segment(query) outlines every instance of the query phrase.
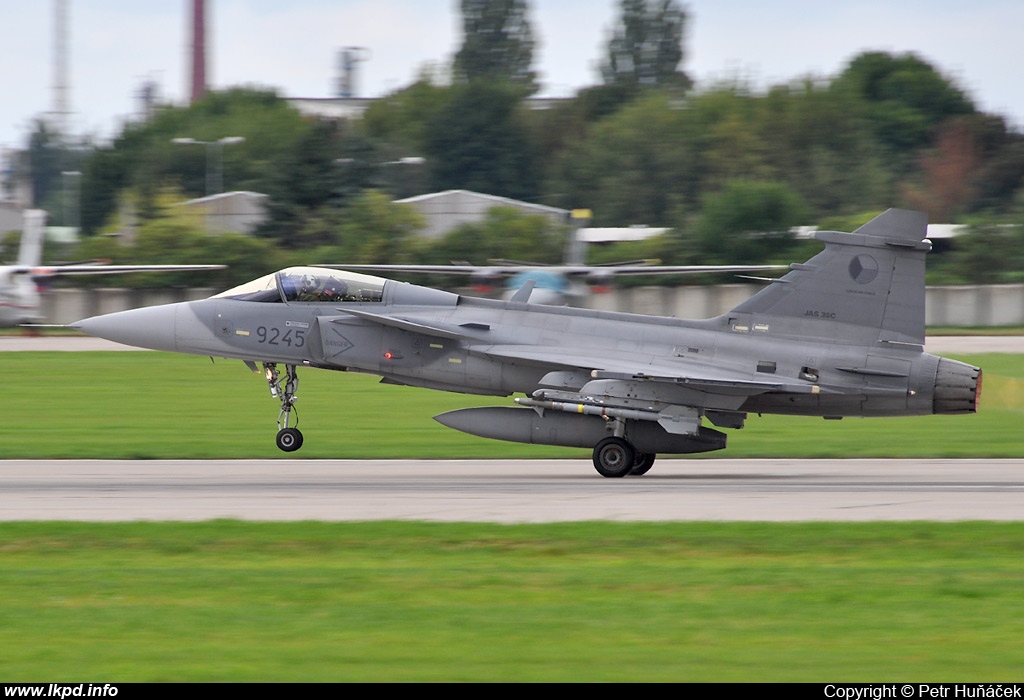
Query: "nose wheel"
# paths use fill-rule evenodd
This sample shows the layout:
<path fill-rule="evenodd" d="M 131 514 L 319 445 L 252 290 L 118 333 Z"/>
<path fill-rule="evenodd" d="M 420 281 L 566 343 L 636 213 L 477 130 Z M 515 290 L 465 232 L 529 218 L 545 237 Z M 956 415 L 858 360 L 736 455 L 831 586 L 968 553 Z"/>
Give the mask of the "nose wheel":
<path fill-rule="evenodd" d="M 296 428 L 283 428 L 277 434 L 276 439 L 276 443 L 279 449 L 286 452 L 290 452 L 298 450 L 301 446 L 303 442 L 303 437 L 301 432 Z"/>
<path fill-rule="evenodd" d="M 298 379 L 295 365 L 285 365 L 285 375 L 283 379 L 278 372 L 276 363 L 263 363 L 265 377 L 272 397 L 279 399 L 281 406 L 278 418 L 278 432 L 276 438 L 277 447 L 283 451 L 290 452 L 298 450 L 303 444 L 303 437 L 298 428 L 289 426 L 294 412 L 294 424 L 298 425 L 298 415 L 294 405 L 297 398 L 295 394 L 297 390 Z"/>

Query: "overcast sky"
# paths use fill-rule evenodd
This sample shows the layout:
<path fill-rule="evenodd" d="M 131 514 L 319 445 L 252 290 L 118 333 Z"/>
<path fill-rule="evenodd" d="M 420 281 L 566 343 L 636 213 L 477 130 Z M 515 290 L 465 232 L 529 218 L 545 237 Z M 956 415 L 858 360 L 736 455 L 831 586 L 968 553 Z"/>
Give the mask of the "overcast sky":
<path fill-rule="evenodd" d="M 1019 129 L 1024 123 L 1024 3 L 1020 0 L 774 0 L 690 0 L 684 4 L 689 15 L 683 67 L 700 84 L 739 74 L 762 86 L 809 75 L 832 77 L 855 55 L 866 50 L 916 52 L 964 87 L 982 110 L 1003 115 Z M 272 87 L 289 97 L 333 97 L 339 47 L 366 46 L 370 54 L 359 70 L 358 96 L 379 96 L 409 84 L 425 64 L 447 64 L 462 40 L 457 0 L 208 0 L 208 77 L 214 89 L 243 84 Z M 182 104 L 187 96 L 189 0 L 69 0 L 70 101 L 73 130 L 108 137 L 117 132 L 124 118 L 138 111 L 137 91 L 145 79 L 158 82 L 163 99 Z M 54 108 L 54 0 L 0 0 L 0 147 L 24 147 L 33 118 Z M 544 87 L 541 94 L 563 96 L 599 81 L 597 67 L 618 11 L 619 0 L 531 0 L 530 15 L 538 46 L 534 63 Z"/>

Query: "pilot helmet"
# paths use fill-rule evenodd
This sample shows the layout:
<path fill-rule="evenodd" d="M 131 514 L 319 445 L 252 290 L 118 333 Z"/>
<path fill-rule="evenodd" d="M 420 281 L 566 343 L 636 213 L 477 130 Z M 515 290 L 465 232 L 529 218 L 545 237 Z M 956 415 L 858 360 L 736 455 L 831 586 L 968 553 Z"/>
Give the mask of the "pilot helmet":
<path fill-rule="evenodd" d="M 340 298 L 347 294 L 347 284 L 342 280 L 332 277 L 325 280 L 323 292 L 326 296 Z"/>

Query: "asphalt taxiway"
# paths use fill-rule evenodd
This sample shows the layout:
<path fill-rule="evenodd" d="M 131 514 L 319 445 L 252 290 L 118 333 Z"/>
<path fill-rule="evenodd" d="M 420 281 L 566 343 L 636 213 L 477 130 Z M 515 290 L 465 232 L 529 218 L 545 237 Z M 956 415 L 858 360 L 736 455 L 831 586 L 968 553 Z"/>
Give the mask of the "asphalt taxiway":
<path fill-rule="evenodd" d="M 1024 515 L 1024 460 L 809 460 L 663 459 L 645 477 L 600 478 L 587 460 L 373 460 L 210 460 L 204 461 L 6 460 L 0 464 L 0 520 L 136 521 L 141 520 L 191 521 L 224 518 L 263 521 L 323 520 L 328 521 L 401 520 L 525 523 L 596 520 L 631 521 L 717 521 L 1020 520 Z"/>

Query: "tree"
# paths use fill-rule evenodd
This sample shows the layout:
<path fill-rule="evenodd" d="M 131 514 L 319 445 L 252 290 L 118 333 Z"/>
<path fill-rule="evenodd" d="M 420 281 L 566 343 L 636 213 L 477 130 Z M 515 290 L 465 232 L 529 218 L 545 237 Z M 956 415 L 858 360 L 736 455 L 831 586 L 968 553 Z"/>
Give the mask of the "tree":
<path fill-rule="evenodd" d="M 33 206 L 48 209 L 50 225 L 72 225 L 71 218 L 65 209 L 66 199 L 65 188 L 70 184 L 63 172 L 81 171 L 93 148 L 88 142 L 71 144 L 44 119 L 37 119 L 26 150 L 15 162 L 15 177 L 27 177 L 31 185 Z"/>
<path fill-rule="evenodd" d="M 1011 211 L 1014 205 L 1014 194 L 1024 188 L 1024 132 L 1009 128 L 1004 117 L 988 114 L 978 114 L 971 117 L 979 158 L 979 167 L 972 180 L 978 192 L 972 210 L 1000 210 Z"/>
<path fill-rule="evenodd" d="M 619 24 L 609 42 L 606 62 L 601 68 L 603 80 L 607 84 L 623 83 L 644 86 L 675 86 L 687 88 L 693 84 L 690 78 L 677 69 L 684 56 L 682 44 L 686 18 L 685 12 L 676 0 L 622 0 Z"/>
<path fill-rule="evenodd" d="M 457 81 L 496 80 L 523 86 L 531 93 L 537 91 L 536 76 L 532 68 L 534 41 L 531 27 L 526 17 L 527 7 L 525 0 L 461 0 L 464 36 L 463 44 L 454 59 L 454 73 Z"/>
<path fill-rule="evenodd" d="M 616 113 L 641 95 L 642 91 L 634 85 L 620 84 L 600 85 L 583 88 L 571 99 L 558 101 L 547 109 L 531 111 L 530 123 L 539 152 L 543 153 L 548 165 L 557 161 L 562 150 L 583 138 L 590 128 L 599 121 Z"/>
<path fill-rule="evenodd" d="M 592 208 L 595 226 L 624 226 L 644 224 L 651 226 L 677 225 L 680 213 L 698 201 L 697 191 L 700 185 L 699 158 L 694 137 L 686 122 L 690 112 L 674 109 L 670 99 L 660 92 L 652 92 L 593 125 L 582 138 L 566 147 L 551 165 L 545 190 L 561 195 L 552 203 L 567 208 Z"/>
<path fill-rule="evenodd" d="M 943 265 L 947 273 L 953 276 L 952 282 L 975 284 L 1017 283 L 1021 282 L 1021 271 L 1024 267 L 1024 226 L 1018 224 L 986 224 L 972 225 L 966 234 L 957 238 L 947 264 Z"/>
<path fill-rule="evenodd" d="M 867 124 L 857 113 L 858 102 L 850 95 L 829 90 L 828 85 L 811 78 L 773 87 L 764 95 L 747 101 L 755 102 L 744 127 L 758 134 L 758 155 L 769 172 L 749 170 L 731 177 L 783 181 L 802 196 L 818 216 L 856 209 L 876 207 L 894 201 L 893 184 L 884 155 Z M 707 130 L 713 130 L 716 122 L 708 122 Z"/>
<path fill-rule="evenodd" d="M 270 272 L 281 262 L 281 252 L 273 248 L 271 242 L 232 232 L 215 235 L 206 234 L 204 221 L 196 212 L 179 206 L 185 195 L 178 188 L 162 187 L 155 195 L 154 215 L 139 226 L 130 240 L 108 236 L 94 236 L 84 239 L 75 251 L 77 257 L 91 259 L 108 259 L 117 264 L 145 264 L 157 262 L 171 264 L 213 263 L 228 265 L 226 269 L 213 274 L 205 271 L 185 271 L 74 278 L 74 284 L 85 287 L 112 286 L 143 287 L 204 286 L 215 284 L 221 287 L 230 287 Z M 122 195 L 127 198 L 138 199 L 129 192 Z"/>
<path fill-rule="evenodd" d="M 371 103 L 362 117 L 361 127 L 370 138 L 390 144 L 399 156 L 418 155 L 422 154 L 429 135 L 429 127 L 450 97 L 450 88 L 438 84 L 429 74 L 422 74 L 414 83 Z"/>
<path fill-rule="evenodd" d="M 942 75 L 930 64 L 913 53 L 894 55 L 882 52 L 868 52 L 855 57 L 833 84 L 833 89 L 851 92 L 861 100 L 863 112 L 873 126 L 877 138 L 896 152 L 919 148 L 927 144 L 933 129 L 951 117 L 973 114 L 975 110 L 973 103 L 955 83 Z"/>
<path fill-rule="evenodd" d="M 276 175 L 266 182 L 264 192 L 269 195 L 268 216 L 258 232 L 262 235 L 278 239 L 284 246 L 293 248 L 323 242 L 315 238 L 311 240 L 298 234 L 318 210 L 335 206 L 337 193 L 349 190 L 341 180 L 342 176 L 360 164 L 345 168 L 334 162 L 340 155 L 340 131 L 337 124 L 326 122 L 316 122 L 302 136 L 291 151 L 280 158 Z"/>
<path fill-rule="evenodd" d="M 537 180 L 533 145 L 525 120 L 520 91 L 506 83 L 475 82 L 451 87 L 447 101 L 437 112 L 429 125 L 424 153 L 432 174 L 432 184 L 437 190 L 463 189 L 520 199 L 531 199 L 537 195 Z"/>
<path fill-rule="evenodd" d="M 438 264 L 447 264 L 454 260 L 465 260 L 482 265 L 493 258 L 522 260 L 538 263 L 558 263 L 561 259 L 566 234 L 565 227 L 554 223 L 545 216 L 525 213 L 513 207 L 496 206 L 489 209 L 484 220 L 479 222 L 462 224 L 437 241 L 424 246 L 423 256 L 425 260 Z"/>
<path fill-rule="evenodd" d="M 228 136 L 242 136 L 246 141 L 224 148 L 222 165 L 226 189 L 266 192 L 269 184 L 282 170 L 282 161 L 288 159 L 314 125 L 273 92 L 238 88 L 209 94 L 202 100 L 186 108 L 165 107 L 157 110 L 146 122 L 130 122 L 110 145 L 95 150 L 83 166 L 81 222 L 87 235 L 102 228 L 113 214 L 122 190 L 130 188 L 140 195 L 138 210 L 144 221 L 152 215 L 154 197 L 167 183 L 179 184 L 185 197 L 199 197 L 206 193 L 207 153 L 203 147 L 171 143 L 174 138 L 188 137 L 201 141 L 215 141 Z"/>
<path fill-rule="evenodd" d="M 337 252 L 341 261 L 355 263 L 404 263 L 403 254 L 408 248 L 409 243 L 424 223 L 423 217 L 411 205 L 394 203 L 388 194 L 377 190 L 365 190 L 351 201 L 343 211 L 337 237 L 340 242 Z"/>
<path fill-rule="evenodd" d="M 939 222 L 953 221 L 971 202 L 976 194 L 973 181 L 979 162 L 978 151 L 971 125 L 966 119 L 950 121 L 943 127 L 937 137 L 937 143 L 933 152 L 925 154 L 921 159 L 921 167 L 924 183 L 922 187 L 905 186 L 904 196 L 912 208 L 924 210 L 929 213 L 929 220 Z"/>
<path fill-rule="evenodd" d="M 792 227 L 805 223 L 806 207 L 800 196 L 783 184 L 749 181 L 733 181 L 721 191 L 707 197 L 695 232 L 702 259 L 708 263 L 767 263 L 777 258 L 786 258 L 785 253 L 795 242 L 789 231 Z"/>

